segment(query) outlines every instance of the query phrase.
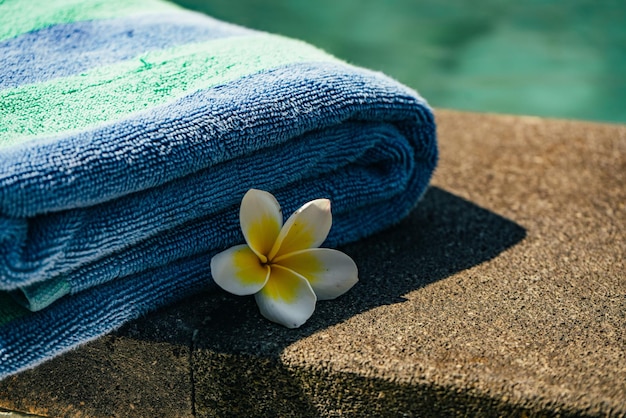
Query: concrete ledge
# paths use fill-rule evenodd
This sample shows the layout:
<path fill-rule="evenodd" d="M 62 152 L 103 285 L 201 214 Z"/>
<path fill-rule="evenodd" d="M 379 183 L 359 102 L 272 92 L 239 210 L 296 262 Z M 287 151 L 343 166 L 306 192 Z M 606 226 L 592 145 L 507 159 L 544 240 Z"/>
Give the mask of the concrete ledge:
<path fill-rule="evenodd" d="M 260 319 L 253 299 L 217 294 L 200 295 L 137 321 L 117 332 L 34 369 L 0 382 L 0 404 L 2 408 L 53 417 L 156 416 L 181 417 L 202 416 L 626 416 L 626 285 L 624 260 L 626 252 L 626 126 L 465 113 L 439 110 L 441 162 L 432 186 L 419 207 L 399 226 L 343 249 L 355 259 L 362 273 L 359 285 L 337 301 L 320 303 L 312 320 L 299 330 L 287 330 Z"/>

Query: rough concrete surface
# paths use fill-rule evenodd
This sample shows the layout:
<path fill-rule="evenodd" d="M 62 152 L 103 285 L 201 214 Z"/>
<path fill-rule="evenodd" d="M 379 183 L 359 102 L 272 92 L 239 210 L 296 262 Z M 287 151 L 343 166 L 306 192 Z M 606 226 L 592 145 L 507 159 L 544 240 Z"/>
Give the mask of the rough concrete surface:
<path fill-rule="evenodd" d="M 200 295 L 129 324 L 121 330 L 31 370 L 0 382 L 0 408 L 57 417 L 160 416 L 176 417 L 281 416 L 626 416 L 626 233 L 626 126 L 437 110 L 442 158 L 431 188 L 418 207 L 401 225 L 342 249 L 358 262 L 361 281 L 349 293 L 334 301 L 320 302 L 312 319 L 299 330 L 288 330 L 261 319 L 252 298 L 237 298 L 220 292 Z"/>

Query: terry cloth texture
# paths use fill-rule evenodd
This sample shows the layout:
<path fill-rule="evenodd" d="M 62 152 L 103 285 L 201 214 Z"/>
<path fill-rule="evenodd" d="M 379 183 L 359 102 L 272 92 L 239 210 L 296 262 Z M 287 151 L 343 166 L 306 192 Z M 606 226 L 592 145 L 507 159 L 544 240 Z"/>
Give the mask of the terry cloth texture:
<path fill-rule="evenodd" d="M 288 213 L 313 198 L 328 197 L 333 203 L 333 226 L 325 247 L 351 242 L 396 223 L 410 211 L 424 192 L 438 159 L 432 111 L 417 93 L 381 74 L 351 66 L 303 42 L 235 26 L 156 0 L 5 0 L 0 3 L 0 287 L 0 378 L 21 371 L 114 329 L 144 313 L 212 286 L 209 263 L 213 254 L 243 241 L 238 219 L 239 201 L 249 188 L 272 191 Z"/>

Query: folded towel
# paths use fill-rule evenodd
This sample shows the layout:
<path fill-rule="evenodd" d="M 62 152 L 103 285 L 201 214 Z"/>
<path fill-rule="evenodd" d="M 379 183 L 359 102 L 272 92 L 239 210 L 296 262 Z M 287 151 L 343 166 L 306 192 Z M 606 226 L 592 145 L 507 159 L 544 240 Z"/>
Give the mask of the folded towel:
<path fill-rule="evenodd" d="M 252 187 L 272 192 L 288 212 L 310 200 L 325 197 L 333 202 L 333 227 L 325 246 L 334 246 L 357 240 L 398 222 L 416 204 L 427 186 L 437 160 L 434 119 L 425 101 L 415 92 L 382 74 L 351 66 L 301 41 L 242 28 L 157 0 L 57 0 L 35 1 L 5 0 L 0 3 L 0 247 L 0 379 L 30 367 L 110 331 L 141 314 L 213 286 L 209 266 L 212 254 L 244 241 L 239 228 L 238 207 L 243 194 Z"/>

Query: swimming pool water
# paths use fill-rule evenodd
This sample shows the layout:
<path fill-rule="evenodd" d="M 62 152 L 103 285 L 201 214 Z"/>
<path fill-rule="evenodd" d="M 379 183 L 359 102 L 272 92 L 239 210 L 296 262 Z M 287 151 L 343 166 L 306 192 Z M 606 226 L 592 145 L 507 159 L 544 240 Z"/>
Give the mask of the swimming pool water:
<path fill-rule="evenodd" d="M 175 0 L 179 4 L 234 23 L 302 39 L 318 46 L 351 63 L 382 71 L 418 90 L 433 106 L 466 110 L 522 114 L 626 123 L 626 2 L 619 0 L 527 0 L 523 2 L 508 0 L 384 0 Z"/>

